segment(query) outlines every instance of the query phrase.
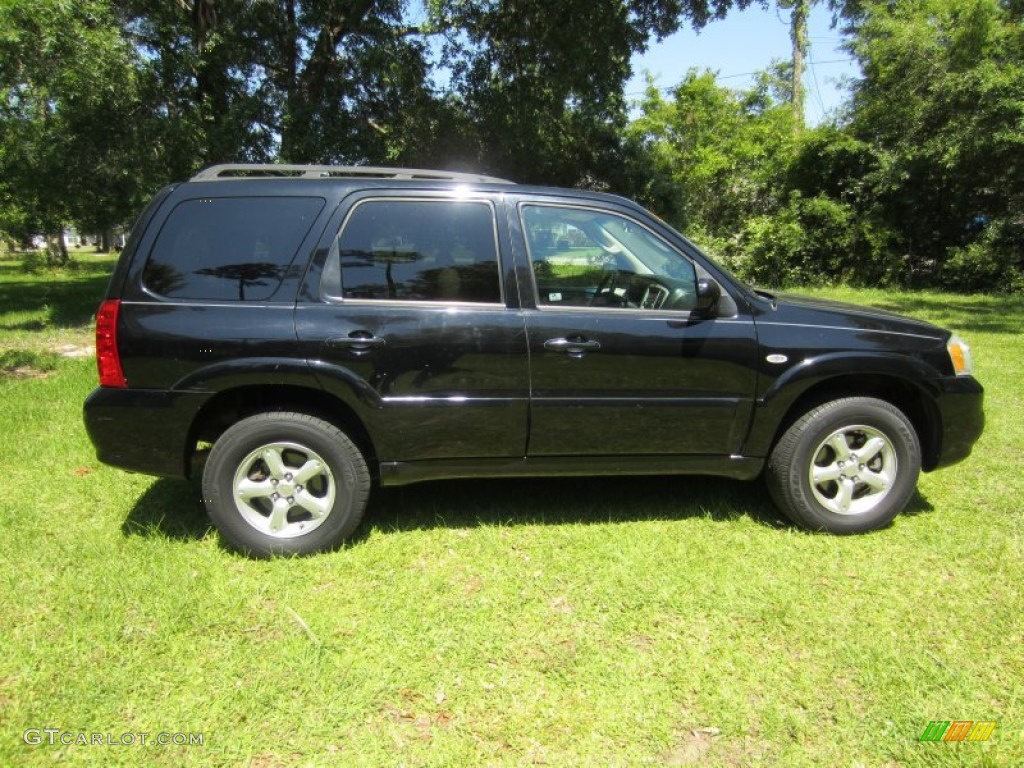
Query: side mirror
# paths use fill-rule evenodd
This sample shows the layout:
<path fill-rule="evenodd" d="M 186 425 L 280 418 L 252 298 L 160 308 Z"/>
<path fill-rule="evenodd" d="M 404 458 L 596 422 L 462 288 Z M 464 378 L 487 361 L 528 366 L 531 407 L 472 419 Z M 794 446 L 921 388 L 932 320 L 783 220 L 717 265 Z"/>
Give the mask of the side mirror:
<path fill-rule="evenodd" d="M 710 314 L 717 304 L 721 296 L 721 287 L 713 278 L 702 278 L 697 281 L 696 290 L 696 305 L 695 310 L 698 315 L 706 315 Z"/>

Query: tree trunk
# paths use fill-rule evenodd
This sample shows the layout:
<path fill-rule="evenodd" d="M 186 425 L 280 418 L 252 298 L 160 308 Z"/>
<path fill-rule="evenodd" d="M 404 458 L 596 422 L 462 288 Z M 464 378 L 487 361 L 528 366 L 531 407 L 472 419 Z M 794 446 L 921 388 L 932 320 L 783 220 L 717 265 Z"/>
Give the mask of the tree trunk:
<path fill-rule="evenodd" d="M 804 127 L 805 115 L 805 91 L 803 83 L 806 57 L 808 48 L 807 24 L 810 7 L 810 0 L 793 0 L 790 35 L 792 43 L 792 103 L 796 130 L 800 131 Z"/>
<path fill-rule="evenodd" d="M 48 265 L 58 267 L 66 266 L 69 262 L 69 256 L 64 238 L 62 233 L 46 234 L 47 248 L 47 261 Z"/>
<path fill-rule="evenodd" d="M 298 96 L 299 42 L 295 0 L 287 0 L 285 8 L 287 31 L 283 47 L 286 64 L 284 78 L 285 105 L 283 110 L 280 134 L 281 134 L 280 157 L 286 162 L 297 162 L 300 155 L 297 149 L 296 133 L 300 110 Z"/>
<path fill-rule="evenodd" d="M 370 14 L 374 0 L 346 0 L 329 13 L 321 24 L 304 65 L 299 67 L 298 45 L 289 49 L 291 70 L 288 74 L 288 90 L 285 96 L 285 113 L 282 117 L 280 157 L 289 162 L 320 162 L 313 117 L 322 107 L 325 90 L 334 70 L 338 67 L 337 49 L 346 36 L 357 32 Z M 298 27 L 292 27 L 293 40 L 298 41 Z M 285 10 L 292 12 L 294 7 L 290 2 Z M 291 25 L 295 22 L 290 15 L 287 22 Z"/>

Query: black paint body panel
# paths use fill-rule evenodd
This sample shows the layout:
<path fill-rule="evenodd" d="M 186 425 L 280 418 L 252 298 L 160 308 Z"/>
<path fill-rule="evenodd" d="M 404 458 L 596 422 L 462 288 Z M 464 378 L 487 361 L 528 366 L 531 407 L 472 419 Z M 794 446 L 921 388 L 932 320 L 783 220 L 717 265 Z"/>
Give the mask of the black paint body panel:
<path fill-rule="evenodd" d="M 758 475 L 777 435 L 801 404 L 828 393 L 890 393 L 911 411 L 924 442 L 926 470 L 966 458 L 983 427 L 982 388 L 972 377 L 955 376 L 945 347 L 950 333 L 928 324 L 890 314 L 814 300 L 761 296 L 731 278 L 682 237 L 634 204 L 611 195 L 490 184 L 456 185 L 442 182 L 329 179 L 250 179 L 182 184 L 162 191 L 141 217 L 109 284 L 108 298 L 121 300 L 118 340 L 127 389 L 98 388 L 85 402 L 85 423 L 100 460 L 135 472 L 186 477 L 197 444 L 255 408 L 282 405 L 328 413 L 361 439 L 383 485 L 450 477 L 603 474 L 701 473 L 749 479 Z M 485 200 L 494 211 L 503 304 L 469 304 L 337 299 L 321 295 L 320 282 L 339 228 L 354 204 L 365 197 L 400 197 Z M 517 205 L 531 200 L 599 209 L 633 219 L 694 262 L 699 273 L 717 281 L 724 293 L 718 314 L 654 310 L 538 307 Z M 272 296 L 263 302 L 167 300 L 144 286 L 143 268 L 169 212 L 181 201 L 217 196 L 291 195 L 322 198 L 324 206 Z M 545 346 L 552 338 L 596 342 L 579 353 Z"/>

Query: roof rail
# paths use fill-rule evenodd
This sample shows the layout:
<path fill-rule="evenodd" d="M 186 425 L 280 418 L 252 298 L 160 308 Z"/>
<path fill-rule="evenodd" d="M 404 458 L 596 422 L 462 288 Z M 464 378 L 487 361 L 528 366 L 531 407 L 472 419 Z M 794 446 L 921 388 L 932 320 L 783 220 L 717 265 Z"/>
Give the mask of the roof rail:
<path fill-rule="evenodd" d="M 268 164 L 220 164 L 199 171 L 190 181 L 233 180 L 252 178 L 295 178 L 312 179 L 335 178 L 379 178 L 401 180 L 429 180 L 513 184 L 508 180 L 480 174 L 436 170 L 359 166 Z"/>

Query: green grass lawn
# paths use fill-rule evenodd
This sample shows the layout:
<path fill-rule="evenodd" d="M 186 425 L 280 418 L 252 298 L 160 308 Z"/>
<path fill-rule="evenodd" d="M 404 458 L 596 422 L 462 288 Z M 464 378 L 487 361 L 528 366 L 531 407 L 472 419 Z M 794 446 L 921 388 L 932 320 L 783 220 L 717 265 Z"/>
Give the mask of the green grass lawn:
<path fill-rule="evenodd" d="M 89 318 L 103 291 L 110 259 L 79 254 L 80 269 L 63 274 L 24 275 L 15 260 L 0 263 L 0 410 L 2 414 L 0 528 L 0 765 L 370 765 L 1010 766 L 1024 764 L 1024 385 L 1024 301 L 1000 297 L 838 290 L 818 294 L 896 309 L 955 328 L 973 344 L 978 376 L 987 388 L 988 428 L 973 457 L 960 465 L 923 477 L 910 511 L 881 533 L 841 538 L 802 533 L 779 520 L 761 485 L 692 478 L 449 482 L 376 492 L 358 540 L 338 553 L 299 560 L 250 561 L 222 549 L 188 484 L 124 473 L 98 464 L 81 425 L 81 403 L 96 381 L 93 360 L 62 357 L 61 348 L 90 344 Z M 986 743 L 921 743 L 919 738 L 931 720 L 998 721 Z M 135 745 L 24 744 L 25 730 L 49 728 L 72 734 L 134 735 Z M 202 733 L 202 746 L 140 746 L 161 733 Z"/>

